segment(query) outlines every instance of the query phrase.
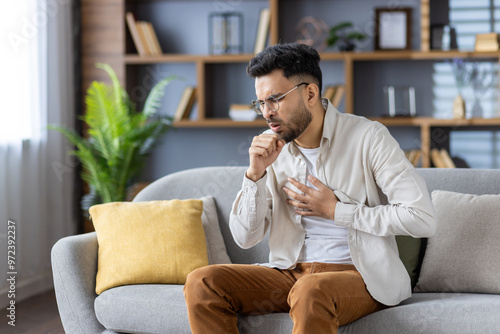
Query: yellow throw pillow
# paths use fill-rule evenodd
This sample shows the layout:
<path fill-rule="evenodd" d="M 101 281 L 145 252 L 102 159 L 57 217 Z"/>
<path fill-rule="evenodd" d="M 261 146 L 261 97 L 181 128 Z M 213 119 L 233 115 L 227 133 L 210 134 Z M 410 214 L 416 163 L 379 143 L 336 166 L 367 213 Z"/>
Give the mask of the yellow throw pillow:
<path fill-rule="evenodd" d="M 206 241 L 201 219 L 204 203 L 200 200 L 171 200 L 169 201 L 130 202 L 116 202 L 92 206 L 89 211 L 96 231 L 99 246 L 98 253 L 98 270 L 96 280 L 96 293 L 99 294 L 106 290 L 116 286 L 134 284 L 184 284 L 188 274 L 195 269 L 208 264 Z"/>

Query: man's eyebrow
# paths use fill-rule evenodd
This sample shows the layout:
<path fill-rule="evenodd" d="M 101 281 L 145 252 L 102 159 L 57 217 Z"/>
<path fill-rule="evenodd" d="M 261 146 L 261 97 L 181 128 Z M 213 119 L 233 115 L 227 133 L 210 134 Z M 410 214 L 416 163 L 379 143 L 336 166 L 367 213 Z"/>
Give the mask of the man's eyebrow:
<path fill-rule="evenodd" d="M 278 93 L 280 92 L 273 94 L 266 97 L 266 99 L 270 98 L 274 98 L 278 97 L 282 95 L 282 93 Z"/>
<path fill-rule="evenodd" d="M 270 98 L 275 98 L 282 95 L 282 93 L 276 93 L 274 94 L 269 95 L 265 98 L 266 100 Z M 266 101 L 265 100 L 261 100 L 257 98 L 257 101 L 262 102 Z"/>

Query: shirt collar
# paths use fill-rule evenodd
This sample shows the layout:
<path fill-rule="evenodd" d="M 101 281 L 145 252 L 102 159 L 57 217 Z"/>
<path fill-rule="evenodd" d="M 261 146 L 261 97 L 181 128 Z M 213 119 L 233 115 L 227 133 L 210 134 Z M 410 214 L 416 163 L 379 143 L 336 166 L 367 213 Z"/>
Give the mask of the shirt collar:
<path fill-rule="evenodd" d="M 323 127 L 322 142 L 320 146 L 327 144 L 330 147 L 333 139 L 334 131 L 334 126 L 336 122 L 339 111 L 335 109 L 329 100 L 325 98 L 322 98 L 322 105 L 326 111 L 325 116 Z M 295 142 L 287 143 L 289 153 L 296 156 L 300 153 L 300 152 Z"/>
<path fill-rule="evenodd" d="M 336 108 L 334 108 L 330 101 L 326 98 L 322 98 L 322 102 L 323 106 L 326 110 L 324 123 L 323 128 L 323 140 L 327 140 L 329 145 L 331 145 L 333 140 L 335 126 L 339 112 Z"/>

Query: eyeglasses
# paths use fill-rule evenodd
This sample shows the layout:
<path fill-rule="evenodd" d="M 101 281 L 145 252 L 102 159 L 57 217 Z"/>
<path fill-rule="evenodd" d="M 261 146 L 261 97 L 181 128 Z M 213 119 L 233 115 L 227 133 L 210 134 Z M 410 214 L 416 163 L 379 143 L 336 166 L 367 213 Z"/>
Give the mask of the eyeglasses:
<path fill-rule="evenodd" d="M 258 115 L 263 115 L 264 103 L 271 111 L 276 112 L 279 108 L 279 101 L 285 97 L 285 96 L 299 87 L 299 86 L 304 85 L 309 85 L 309 83 L 303 82 L 302 82 L 284 94 L 278 97 L 268 97 L 263 101 L 259 100 L 255 100 L 251 101 L 251 106 Z"/>

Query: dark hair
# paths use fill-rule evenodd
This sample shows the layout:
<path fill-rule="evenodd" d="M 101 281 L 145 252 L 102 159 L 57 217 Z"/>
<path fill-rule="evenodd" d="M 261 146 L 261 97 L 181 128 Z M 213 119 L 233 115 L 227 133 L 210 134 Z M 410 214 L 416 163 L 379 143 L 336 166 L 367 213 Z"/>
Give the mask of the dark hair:
<path fill-rule="evenodd" d="M 303 44 L 295 43 L 289 43 L 287 44 L 278 44 L 268 47 L 251 59 L 247 67 L 247 74 L 253 78 L 259 77 L 268 74 L 277 69 L 282 69 L 286 78 L 297 76 L 302 81 L 314 82 L 319 87 L 320 93 L 322 90 L 322 73 L 319 65 L 320 57 L 317 51 L 313 48 Z"/>

